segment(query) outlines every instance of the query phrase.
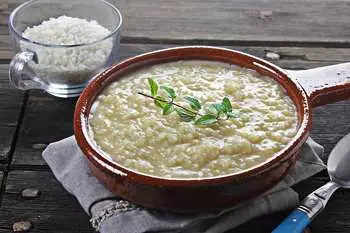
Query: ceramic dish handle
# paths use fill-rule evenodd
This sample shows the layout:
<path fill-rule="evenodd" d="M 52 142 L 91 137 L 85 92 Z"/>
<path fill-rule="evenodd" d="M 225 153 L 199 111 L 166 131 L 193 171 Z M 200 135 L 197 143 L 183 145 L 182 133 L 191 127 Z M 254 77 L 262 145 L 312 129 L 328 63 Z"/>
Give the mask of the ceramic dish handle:
<path fill-rule="evenodd" d="M 298 71 L 288 70 L 287 72 L 301 84 L 309 96 L 311 101 L 312 106 L 318 106 L 350 98 L 350 63 L 344 63 L 335 65 L 322 67 L 306 70 L 302 70 Z"/>

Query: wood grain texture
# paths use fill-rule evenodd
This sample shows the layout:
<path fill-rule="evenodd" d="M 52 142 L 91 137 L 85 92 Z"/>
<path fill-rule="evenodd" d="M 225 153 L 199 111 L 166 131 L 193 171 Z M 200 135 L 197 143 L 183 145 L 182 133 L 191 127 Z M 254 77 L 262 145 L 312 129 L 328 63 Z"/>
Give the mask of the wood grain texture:
<path fill-rule="evenodd" d="M 269 1 L 259 0 L 216 1 L 210 0 L 205 1 L 197 0 L 188 1 L 156 0 L 109 0 L 120 9 L 124 17 L 123 38 L 129 41 L 157 42 L 168 43 L 179 40 L 184 41 L 196 40 L 207 41 L 218 41 L 259 43 L 263 42 L 271 44 L 276 43 L 280 46 L 285 42 L 293 46 L 294 42 L 312 44 L 341 44 L 349 47 L 350 37 L 350 14 L 350 2 L 346 0 L 311 0 L 305 1 L 283 0 L 273 0 Z M 25 0 L 7 0 L 0 8 L 0 21 L 5 28 L 9 12 Z M 1 30 L 2 34 L 6 34 L 7 30 Z"/>
<path fill-rule="evenodd" d="M 25 165 L 43 165 L 45 163 L 41 155 L 45 144 L 60 140 L 73 134 L 72 124 L 73 120 L 73 115 L 76 98 L 68 99 L 60 99 L 49 95 L 40 91 L 31 91 L 23 118 L 23 123 L 20 129 L 20 133 L 18 139 L 17 146 L 15 150 L 12 162 L 14 164 L 13 169 L 23 166 L 28 167 Z"/>
<path fill-rule="evenodd" d="M 23 93 L 9 86 L 8 77 L 8 65 L 0 65 L 0 164 L 8 161 L 9 154 L 11 150 L 16 130 L 17 125 L 23 102 Z"/>
<path fill-rule="evenodd" d="M 83 211 L 74 197 L 69 194 L 59 183 L 54 177 L 52 173 L 48 171 L 11 171 L 8 176 L 6 190 L 3 200 L 3 204 L 0 210 L 0 233 L 11 232 L 12 224 L 17 221 L 25 221 L 29 220 L 33 223 L 34 227 L 31 232 L 45 233 L 49 232 L 56 233 L 84 233 L 93 232 L 89 225 L 89 218 Z M 24 188 L 37 188 L 42 192 L 39 198 L 31 200 L 26 200 L 22 199 L 20 193 Z"/>
<path fill-rule="evenodd" d="M 5 60 L 5 62 L 8 63 L 10 63 L 6 61 L 6 60 L 12 58 L 12 57 L 14 54 L 12 47 L 10 43 L 10 39 L 8 35 L 1 35 L 1 33 L 8 29 L 1 26 L 0 27 L 0 58 L 1 60 Z"/>
<path fill-rule="evenodd" d="M 1 189 L 1 184 L 2 186 L 4 172 L 1 170 L 0 171 L 0 191 Z M 1 199 L 0 202 L 1 204 Z M 1 205 L 0 204 L 0 206 L 1 206 Z"/>
<path fill-rule="evenodd" d="M 0 211 L 0 216 L 4 216 L 0 221 L 0 232 L 5 232 L 10 229 L 13 222 L 21 220 L 31 220 L 34 224 L 34 232 L 93 232 L 87 223 L 89 218 L 83 212 L 75 199 L 66 192 L 56 180 L 50 172 L 42 171 L 12 171 L 9 175 L 5 194 L 3 202 L 3 207 Z M 278 213 L 270 216 L 266 216 L 252 221 L 239 227 L 231 232 L 270 232 L 274 227 L 277 224 L 288 214 L 288 210 L 282 213 Z M 326 228 L 326 231 L 316 228 L 321 224 L 325 221 L 330 222 L 329 218 L 332 216 L 334 210 L 339 204 L 343 204 L 349 198 L 350 192 L 339 191 L 336 195 L 325 212 L 314 222 L 313 229 L 319 229 L 314 232 L 334 232 L 332 227 Z M 315 177 L 310 183 L 310 180 L 303 182 L 296 186 L 296 189 L 303 189 L 305 194 L 324 183 L 327 179 Z M 38 199 L 30 200 L 23 200 L 20 196 L 20 192 L 25 188 L 38 188 L 42 193 Z M 337 218 L 339 222 L 347 220 L 347 215 L 342 219 Z"/>
<path fill-rule="evenodd" d="M 241 51 L 264 58 L 267 52 L 273 52 L 280 55 L 280 60 L 273 60 L 277 64 L 286 68 L 293 69 L 305 69 L 311 66 L 313 67 L 330 64 L 330 63 L 334 64 L 346 61 L 350 61 L 350 48 L 327 48 L 319 47 L 315 48 L 309 47 L 287 47 L 279 46 L 281 47 L 269 46 L 260 46 L 244 45 L 246 46 L 233 45 L 229 46 L 224 44 L 207 43 L 203 45 L 225 47 Z M 131 44 L 126 42 L 121 44 L 120 55 L 122 59 L 146 52 L 172 47 L 190 45 L 200 45 L 204 43 L 197 42 L 199 43 L 169 44 Z M 12 57 L 13 53 L 9 38 L 8 37 L 0 34 L 0 61 L 4 62 L 7 64 Z M 295 62 L 300 61 L 299 64 Z"/>
<path fill-rule="evenodd" d="M 34 224 L 33 232 L 60 232 L 64 233 L 85 232 L 93 232 L 88 223 L 88 218 L 74 198 L 65 191 L 49 171 L 11 171 L 8 178 L 6 191 L 3 201 L 3 205 L 0 211 L 0 232 L 8 232 L 13 222 L 21 220 L 31 220 Z M 313 222 L 312 227 L 315 232 L 348 232 L 348 215 L 339 216 L 338 212 L 341 205 L 343 211 L 349 211 L 348 199 L 350 198 L 350 191 L 342 190 L 337 192 L 325 211 Z M 269 232 L 290 212 L 287 210 L 282 212 L 267 216 L 262 217 L 242 225 L 231 232 L 254 233 Z M 327 181 L 327 178 L 318 176 L 300 183 L 294 187 L 300 194 L 301 198 Z M 38 188 L 42 193 L 39 198 L 31 200 L 23 200 L 20 196 L 20 192 L 26 188 Z M 325 227 L 324 222 L 330 223 Z M 343 228 L 343 231 L 338 230 Z"/>
<path fill-rule="evenodd" d="M 6 185 L 4 181 L 4 173 L 1 168 L 1 165 L 0 168 L 0 208 L 1 210 L 3 196 L 4 194 L 5 187 Z"/>
<path fill-rule="evenodd" d="M 350 61 L 350 49 L 342 48 L 321 48 L 299 47 L 277 47 L 259 46 L 261 47 L 253 46 L 219 46 L 240 51 L 268 60 L 277 65 L 287 69 L 307 69 Z M 121 44 L 120 55 L 122 60 L 132 56 L 147 52 L 178 46 L 180 45 L 168 44 L 155 45 L 151 44 Z M 279 55 L 281 59 L 272 60 L 265 57 L 269 51 Z"/>
<path fill-rule="evenodd" d="M 333 148 L 336 142 L 337 142 L 344 136 L 350 132 L 350 100 L 345 101 L 340 102 L 333 104 L 331 104 L 314 109 L 313 118 L 313 124 L 311 134 L 315 141 L 319 143 L 324 146 L 327 156 Z"/>

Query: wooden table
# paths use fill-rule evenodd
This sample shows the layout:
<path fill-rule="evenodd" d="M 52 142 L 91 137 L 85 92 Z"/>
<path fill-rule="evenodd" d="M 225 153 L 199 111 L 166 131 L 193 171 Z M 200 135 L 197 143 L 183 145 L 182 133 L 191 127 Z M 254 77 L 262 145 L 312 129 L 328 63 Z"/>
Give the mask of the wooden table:
<path fill-rule="evenodd" d="M 120 55 L 122 59 L 148 51 L 180 45 L 211 45 L 237 49 L 264 58 L 268 52 L 278 53 L 280 58 L 270 61 L 280 66 L 289 69 L 303 69 L 350 61 L 350 2 L 346 0 L 311 0 L 307 1 L 283 0 L 267 0 L 205 1 L 200 0 L 182 1 L 160 0 L 118 0 L 118 6 L 125 17 Z M 28 220 L 35 224 L 31 232 L 74 233 L 93 232 L 88 222 L 88 218 L 74 198 L 68 194 L 56 180 L 41 157 L 41 153 L 45 145 L 73 134 L 72 125 L 72 116 L 76 99 L 58 99 L 40 91 L 23 92 L 10 87 L 8 83 L 8 65 L 12 56 L 6 24 L 9 12 L 24 0 L 2 0 L 0 4 L 0 232 L 11 232 L 13 222 Z M 312 136 L 316 141 L 324 146 L 327 155 L 341 137 L 350 132 L 350 100 L 315 108 Z M 334 195 L 326 210 L 311 224 L 312 232 L 350 232 L 350 191 L 340 190 Z M 244 225 L 231 232 L 270 232 L 289 211 L 259 218 Z M 302 197 L 324 183 L 328 180 L 326 172 L 322 172 L 294 187 Z M 29 187 L 38 188 L 43 193 L 39 198 L 32 200 L 23 200 L 20 194 L 21 190 Z"/>

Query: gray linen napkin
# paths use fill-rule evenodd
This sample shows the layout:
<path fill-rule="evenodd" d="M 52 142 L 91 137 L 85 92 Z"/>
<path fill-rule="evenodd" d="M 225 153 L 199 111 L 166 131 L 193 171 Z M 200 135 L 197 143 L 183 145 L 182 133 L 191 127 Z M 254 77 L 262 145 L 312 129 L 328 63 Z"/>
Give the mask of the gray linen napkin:
<path fill-rule="evenodd" d="M 227 231 L 243 223 L 256 217 L 276 212 L 297 205 L 298 201 L 298 194 L 289 187 L 311 176 L 324 169 L 325 166 L 319 156 L 323 156 L 323 148 L 312 140 L 310 137 L 304 145 L 303 144 L 301 155 L 295 166 L 280 183 L 273 188 L 262 195 L 235 206 L 220 211 L 194 214 L 178 214 L 159 211 L 151 210 L 134 205 L 117 197 L 109 191 L 93 176 L 84 156 L 76 143 L 75 139 L 73 136 L 60 141 L 50 144 L 43 153 L 44 158 L 52 170 L 57 179 L 61 182 L 68 192 L 75 196 L 80 203 L 82 207 L 91 217 L 91 223 L 96 229 L 102 233 L 116 233 L 171 232 L 194 233 L 198 232 L 215 233 L 219 233 Z"/>

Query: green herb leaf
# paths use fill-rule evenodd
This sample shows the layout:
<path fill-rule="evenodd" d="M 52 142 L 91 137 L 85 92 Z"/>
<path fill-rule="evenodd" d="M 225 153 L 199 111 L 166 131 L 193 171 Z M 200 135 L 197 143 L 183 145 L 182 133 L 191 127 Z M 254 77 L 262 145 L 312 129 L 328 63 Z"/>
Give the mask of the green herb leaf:
<path fill-rule="evenodd" d="M 227 97 L 224 97 L 223 101 L 222 102 L 223 107 L 224 106 L 226 114 L 227 113 L 232 111 L 232 105 L 230 101 Z"/>
<path fill-rule="evenodd" d="M 164 109 L 164 108 L 168 103 L 166 102 L 168 102 L 164 97 L 160 96 L 156 96 L 154 102 L 157 106 L 163 109 Z"/>
<path fill-rule="evenodd" d="M 208 115 L 205 115 L 196 120 L 195 124 L 200 125 L 208 125 L 218 122 L 218 120 L 216 116 L 214 115 L 206 114 Z"/>
<path fill-rule="evenodd" d="M 196 111 L 200 110 L 202 106 L 201 105 L 198 99 L 191 97 L 185 97 L 185 101 L 186 99 L 187 101 L 190 105 L 191 108 Z"/>
<path fill-rule="evenodd" d="M 155 80 L 148 78 L 148 80 L 152 96 L 141 92 L 137 92 L 139 94 L 152 99 L 156 105 L 162 109 L 163 115 L 168 115 L 175 111 L 178 114 L 182 121 L 188 122 L 193 121 L 198 125 L 209 125 L 218 122 L 222 120 L 227 120 L 231 118 L 236 118 L 241 115 L 240 111 L 232 109 L 232 105 L 228 97 L 224 97 L 220 103 L 210 104 L 207 109 L 207 114 L 203 115 L 198 111 L 202 109 L 202 106 L 199 100 L 193 97 L 188 96 L 184 98 L 189 105 L 189 107 L 182 106 L 180 103 L 175 103 L 174 100 L 177 96 L 177 95 L 174 89 L 168 86 L 159 86 Z M 159 87 L 163 90 L 166 95 L 165 97 L 158 95 Z"/>
<path fill-rule="evenodd" d="M 216 116 L 221 115 L 219 114 L 225 112 L 225 108 L 222 104 L 218 103 L 213 103 L 215 104 L 211 104 L 208 108 L 208 111 L 213 115 L 218 115 Z"/>
<path fill-rule="evenodd" d="M 182 121 L 189 122 L 195 119 L 196 115 L 195 115 L 192 113 L 183 109 L 177 108 L 175 110 L 177 114 L 178 114 Z"/>
<path fill-rule="evenodd" d="M 158 91 L 158 86 L 157 82 L 152 79 L 153 78 L 148 78 L 148 82 L 150 87 L 151 94 L 152 96 L 156 96 Z"/>
<path fill-rule="evenodd" d="M 175 90 L 173 88 L 165 86 L 161 86 L 161 90 L 162 89 L 165 91 L 169 98 L 174 99 L 177 97 L 176 94 Z"/>
<path fill-rule="evenodd" d="M 231 112 L 227 112 L 227 116 L 230 118 L 238 118 L 240 116 L 240 112 L 237 110 L 232 110 Z"/>
<path fill-rule="evenodd" d="M 213 105 L 209 105 L 207 110 L 208 110 L 209 113 L 213 115 L 216 115 L 217 114 L 217 110 L 216 109 Z"/>
<path fill-rule="evenodd" d="M 163 108 L 163 115 L 169 115 L 170 114 L 175 110 L 172 104 L 166 104 Z"/>

